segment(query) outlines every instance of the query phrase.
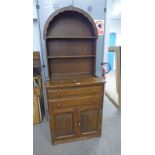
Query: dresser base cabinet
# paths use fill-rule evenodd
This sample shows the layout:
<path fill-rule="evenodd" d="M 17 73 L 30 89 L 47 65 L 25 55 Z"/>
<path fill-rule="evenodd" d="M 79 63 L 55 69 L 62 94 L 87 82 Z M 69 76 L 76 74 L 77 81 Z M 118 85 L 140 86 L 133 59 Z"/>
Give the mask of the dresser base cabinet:
<path fill-rule="evenodd" d="M 69 142 L 81 139 L 85 139 L 99 136 L 101 135 L 102 119 L 103 100 L 104 88 L 104 81 L 105 80 L 97 78 L 91 77 L 87 79 L 90 83 L 86 83 L 86 78 L 83 82 L 83 78 L 79 79 L 78 80 L 78 87 L 75 82 L 70 82 L 69 84 L 69 80 L 68 80 L 62 84 L 58 80 L 54 81 L 54 80 L 49 81 L 46 88 L 48 101 L 49 120 L 49 124 L 50 126 L 52 143 L 55 144 L 66 142 Z"/>

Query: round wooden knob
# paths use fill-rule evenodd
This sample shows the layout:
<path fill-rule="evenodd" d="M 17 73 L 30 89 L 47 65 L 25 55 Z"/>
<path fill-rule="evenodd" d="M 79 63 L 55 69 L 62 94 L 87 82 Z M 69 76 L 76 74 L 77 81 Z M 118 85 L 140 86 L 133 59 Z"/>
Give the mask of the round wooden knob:
<path fill-rule="evenodd" d="M 93 91 L 94 93 L 97 92 L 95 88 Z"/>
<path fill-rule="evenodd" d="M 60 96 L 60 92 L 57 92 L 57 96 Z"/>
<path fill-rule="evenodd" d="M 62 106 L 60 105 L 62 104 L 58 103 L 58 107 Z"/>

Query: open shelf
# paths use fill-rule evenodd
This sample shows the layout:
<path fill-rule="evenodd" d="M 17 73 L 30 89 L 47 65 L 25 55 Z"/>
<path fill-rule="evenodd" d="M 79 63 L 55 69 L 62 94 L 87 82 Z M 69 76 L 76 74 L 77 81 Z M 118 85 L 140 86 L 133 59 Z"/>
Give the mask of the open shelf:
<path fill-rule="evenodd" d="M 98 37 L 96 27 L 94 23 L 92 24 L 88 18 L 87 20 L 87 16 L 83 16 L 83 15 L 73 11 L 68 11 L 64 13 L 62 13 L 56 17 L 55 15 L 52 21 L 49 17 L 49 20 L 45 26 L 44 33 L 44 37 L 46 46 L 48 71 L 49 79 L 50 77 L 59 75 L 60 77 L 65 75 L 72 76 L 73 74 L 80 75 L 86 74 L 91 75 L 95 75 L 96 51 L 96 40 Z"/>
<path fill-rule="evenodd" d="M 46 39 L 96 39 L 96 37 L 92 36 L 47 36 Z"/>
<path fill-rule="evenodd" d="M 48 56 L 48 59 L 61 58 L 84 58 L 97 57 L 94 55 L 79 55 L 77 56 Z"/>

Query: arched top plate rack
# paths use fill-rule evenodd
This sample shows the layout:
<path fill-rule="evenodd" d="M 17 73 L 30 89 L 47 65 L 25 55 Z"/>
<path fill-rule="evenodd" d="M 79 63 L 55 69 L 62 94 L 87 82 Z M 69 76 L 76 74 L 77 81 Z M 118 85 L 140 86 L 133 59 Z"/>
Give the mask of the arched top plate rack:
<path fill-rule="evenodd" d="M 44 27 L 43 38 L 45 39 L 52 38 L 52 36 L 48 36 L 48 30 L 50 26 L 51 23 L 56 19 L 58 19 L 56 18 L 60 16 L 59 15 L 66 13 L 70 14 L 74 13 L 80 16 L 82 15 L 85 20 L 87 20 L 87 21 L 89 25 L 90 26 L 91 26 L 93 33 L 92 38 L 93 38 L 97 39 L 98 37 L 97 29 L 95 24 L 94 21 L 90 15 L 81 9 L 75 7 L 69 6 L 71 7 L 65 7 L 58 10 L 54 12 L 54 13 L 50 15 L 46 22 Z M 89 38 L 89 36 L 83 36 L 83 38 Z M 56 37 L 58 36 L 53 36 L 53 38 Z M 75 37 L 78 38 L 78 37 L 79 36 Z M 80 39 L 80 36 L 79 37 Z"/>
<path fill-rule="evenodd" d="M 78 8 L 74 7 L 70 6 L 72 7 L 67 7 L 60 9 L 55 12 L 48 18 L 44 28 L 44 36 L 46 48 L 47 56 L 47 60 L 48 78 L 55 77 L 67 76 L 78 75 L 89 75 L 94 76 L 95 74 L 96 56 L 96 40 L 98 36 L 97 29 L 95 24 L 92 18 L 89 14 L 82 10 Z"/>

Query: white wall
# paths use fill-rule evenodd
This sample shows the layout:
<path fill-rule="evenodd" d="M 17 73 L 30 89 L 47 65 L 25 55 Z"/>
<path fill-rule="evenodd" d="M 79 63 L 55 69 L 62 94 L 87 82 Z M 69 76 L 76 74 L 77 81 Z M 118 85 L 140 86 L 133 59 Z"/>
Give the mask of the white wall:
<path fill-rule="evenodd" d="M 36 2 L 37 1 L 33 0 L 33 51 L 40 51 L 40 39 L 39 28 L 38 19 L 36 6 Z"/>
<path fill-rule="evenodd" d="M 121 20 L 119 19 L 111 19 L 110 22 L 110 33 L 113 32 L 117 33 L 116 34 L 116 46 L 121 46 Z"/>
<path fill-rule="evenodd" d="M 40 51 L 40 41 L 39 28 L 38 21 L 33 21 L 33 51 Z"/>

